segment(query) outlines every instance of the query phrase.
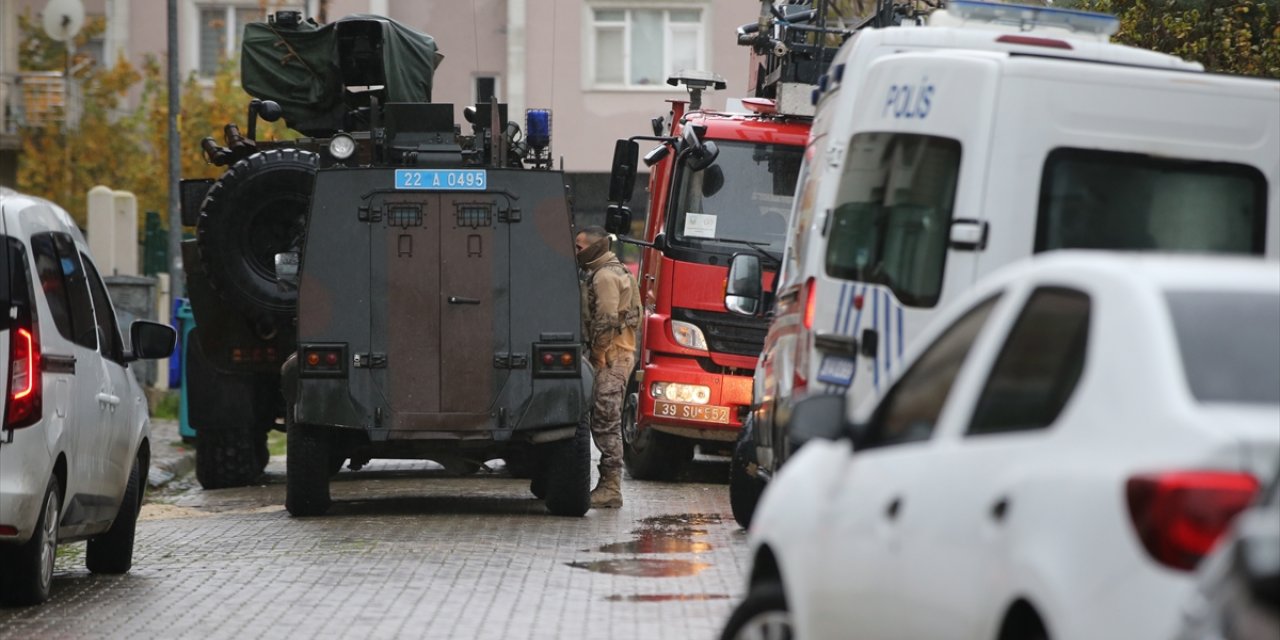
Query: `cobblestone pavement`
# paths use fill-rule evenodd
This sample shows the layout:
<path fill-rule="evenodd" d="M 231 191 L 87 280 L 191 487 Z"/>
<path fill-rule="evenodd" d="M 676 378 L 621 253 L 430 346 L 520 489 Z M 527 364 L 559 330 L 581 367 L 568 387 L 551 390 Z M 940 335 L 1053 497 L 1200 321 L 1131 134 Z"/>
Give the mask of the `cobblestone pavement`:
<path fill-rule="evenodd" d="M 83 543 L 61 547 L 51 600 L 40 608 L 0 609 L 0 638 L 247 638 L 322 637 L 680 639 L 716 638 L 734 603 L 741 598 L 749 565 L 744 534 L 733 522 L 728 503 L 725 464 L 695 463 L 689 483 L 624 482 L 625 508 L 590 512 L 583 518 L 554 518 L 527 492 L 527 481 L 487 472 L 468 478 L 447 477 L 432 463 L 377 461 L 359 473 L 344 470 L 333 483 L 334 506 L 325 518 L 293 519 L 284 511 L 284 462 L 273 458 L 262 486 L 208 492 L 176 482 L 146 505 L 138 530 L 133 570 L 125 576 L 93 576 L 83 568 Z"/>

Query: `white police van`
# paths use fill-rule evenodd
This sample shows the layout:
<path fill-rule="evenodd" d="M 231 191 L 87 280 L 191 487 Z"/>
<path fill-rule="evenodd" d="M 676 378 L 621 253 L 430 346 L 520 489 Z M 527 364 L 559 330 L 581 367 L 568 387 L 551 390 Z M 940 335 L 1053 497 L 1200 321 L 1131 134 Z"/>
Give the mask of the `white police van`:
<path fill-rule="evenodd" d="M 774 316 L 754 379 L 754 410 L 735 451 L 730 492 L 736 518 L 745 527 L 765 482 L 797 445 L 786 430 L 791 405 L 809 393 L 851 393 L 858 403 L 885 387 L 900 366 L 905 347 L 938 310 L 992 269 L 1038 252 L 1064 247 L 1280 255 L 1280 82 L 1200 73 L 1198 64 L 1104 42 L 1117 25 L 1113 17 L 1069 11 L 957 1 L 931 17 L 931 27 L 868 30 L 846 44 L 837 58 L 810 137 L 791 220 L 791 230 L 776 290 Z M 725 301 L 731 310 L 750 311 L 758 287 L 753 255 L 736 256 Z"/>

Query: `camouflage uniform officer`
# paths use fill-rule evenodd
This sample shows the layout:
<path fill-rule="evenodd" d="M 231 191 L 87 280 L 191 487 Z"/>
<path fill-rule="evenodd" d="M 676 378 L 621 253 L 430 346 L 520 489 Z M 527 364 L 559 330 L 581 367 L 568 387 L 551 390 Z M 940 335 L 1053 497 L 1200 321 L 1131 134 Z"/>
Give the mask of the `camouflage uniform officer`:
<path fill-rule="evenodd" d="M 592 403 L 591 430 L 596 446 L 601 450 L 600 481 L 591 494 L 591 506 L 595 508 L 616 508 L 622 506 L 621 481 L 622 455 L 621 412 L 627 381 L 633 369 L 640 310 L 639 290 L 634 277 L 609 249 L 609 237 L 603 228 L 592 226 L 579 231 L 575 239 L 578 263 L 585 273 L 583 298 L 584 334 L 589 346 L 589 357 L 595 373 Z"/>

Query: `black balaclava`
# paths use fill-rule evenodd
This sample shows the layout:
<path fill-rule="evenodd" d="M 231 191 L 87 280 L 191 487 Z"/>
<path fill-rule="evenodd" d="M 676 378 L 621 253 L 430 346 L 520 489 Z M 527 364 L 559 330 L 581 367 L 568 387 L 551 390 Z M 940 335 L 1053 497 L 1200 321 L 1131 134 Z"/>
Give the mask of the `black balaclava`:
<path fill-rule="evenodd" d="M 587 268 L 590 263 L 594 261 L 608 251 L 609 245 L 609 238 L 605 236 L 592 243 L 576 254 L 577 264 L 582 268 Z"/>

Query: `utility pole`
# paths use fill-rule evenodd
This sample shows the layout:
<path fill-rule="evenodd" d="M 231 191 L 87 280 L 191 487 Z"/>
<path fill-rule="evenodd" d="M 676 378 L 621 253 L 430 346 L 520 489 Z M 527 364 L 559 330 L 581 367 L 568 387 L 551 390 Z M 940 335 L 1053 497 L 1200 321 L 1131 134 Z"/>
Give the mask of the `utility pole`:
<path fill-rule="evenodd" d="M 180 171 L 179 138 L 177 124 L 180 106 L 179 63 L 177 0 L 167 0 L 167 13 L 168 128 L 168 176 L 169 188 L 168 245 L 170 288 L 172 298 L 181 297 L 185 294 L 182 273 L 182 259 L 181 255 L 182 225 L 179 202 L 180 192 Z"/>

